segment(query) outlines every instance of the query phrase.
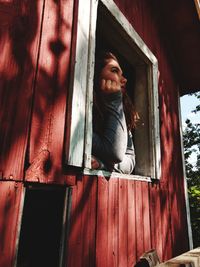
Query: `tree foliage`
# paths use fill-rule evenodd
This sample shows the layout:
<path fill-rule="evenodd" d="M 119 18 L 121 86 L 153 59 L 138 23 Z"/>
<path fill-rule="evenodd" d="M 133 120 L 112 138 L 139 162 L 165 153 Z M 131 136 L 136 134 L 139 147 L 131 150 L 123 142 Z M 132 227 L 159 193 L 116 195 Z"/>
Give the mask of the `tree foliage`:
<path fill-rule="evenodd" d="M 188 186 L 188 192 L 189 196 L 190 208 L 192 228 L 194 247 L 200 246 L 200 123 L 192 123 L 188 118 L 186 121 L 186 126 L 183 133 L 184 150 L 186 171 Z M 189 161 L 192 153 L 196 153 L 197 159 L 195 163 Z M 195 114 L 200 111 L 200 103 L 193 111 Z M 200 102 L 200 91 L 199 93 L 194 94 Z"/>

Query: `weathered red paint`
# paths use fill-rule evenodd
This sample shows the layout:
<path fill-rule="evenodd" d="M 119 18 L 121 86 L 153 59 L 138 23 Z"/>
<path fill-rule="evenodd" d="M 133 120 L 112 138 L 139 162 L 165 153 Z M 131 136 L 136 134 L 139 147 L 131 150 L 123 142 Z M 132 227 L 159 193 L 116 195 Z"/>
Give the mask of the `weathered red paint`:
<path fill-rule="evenodd" d="M 62 0 L 58 1 L 45 1 L 44 14 L 42 24 L 42 28 L 40 48 L 40 55 L 38 65 L 38 71 L 36 79 L 35 93 L 33 111 L 33 115 L 31 123 L 30 142 L 30 154 L 29 161 L 31 165 L 42 151 L 49 150 L 49 159 L 47 162 L 43 162 L 47 167 L 45 171 L 46 178 L 39 177 L 39 182 L 49 183 L 53 181 L 63 183 L 65 180 L 62 174 L 62 157 L 64 142 L 66 107 L 66 100 L 68 85 L 68 76 L 71 45 L 73 10 L 73 1 L 67 1 Z M 29 182 L 31 179 L 29 176 Z M 33 181 L 35 181 L 33 176 Z"/>
<path fill-rule="evenodd" d="M 69 239 L 67 249 L 67 266 L 81 266 L 81 265 L 90 267 L 95 266 L 95 248 L 96 250 L 95 244 L 96 222 L 97 208 L 96 204 L 97 198 L 97 178 L 93 178 L 85 176 L 77 181 L 77 185 L 73 189 L 72 213 L 71 214 L 70 224 Z"/>
<path fill-rule="evenodd" d="M 146 223 L 144 224 L 143 225 L 144 246 L 144 251 L 148 251 L 152 248 L 151 231 L 151 226 L 150 215 L 149 208 L 150 210 L 149 195 L 149 186 L 148 184 L 143 182 L 141 185 L 142 203 L 142 207 L 143 221 Z"/>
<path fill-rule="evenodd" d="M 108 203 L 108 250 L 107 254 L 111 256 L 108 257 L 108 266 L 116 266 L 119 256 L 118 246 L 119 246 L 118 234 L 119 230 L 119 217 L 118 213 L 119 205 L 119 201 L 120 201 L 118 197 L 119 187 L 119 182 L 116 178 L 109 186 Z"/>
<path fill-rule="evenodd" d="M 0 6 L 0 24 L 1 38 L 0 42 L 1 52 L 0 75 L 1 76 L 0 87 L 0 99 L 1 103 L 0 122 L 0 168 L 4 179 L 22 180 L 24 173 L 25 158 L 29 131 L 29 127 L 31 111 L 31 106 L 33 91 L 33 80 L 35 75 L 38 52 L 39 33 L 41 13 L 39 7 L 41 1 L 33 1 L 27 4 L 24 0 L 20 0 L 15 2 L 15 3 L 1 1 Z"/>
<path fill-rule="evenodd" d="M 163 48 L 168 48 L 168 56 L 174 69 L 176 72 L 176 78 L 179 83 L 181 94 L 185 94 L 193 91 L 194 92 L 198 90 L 200 81 L 198 70 L 200 62 L 200 58 L 198 55 L 198 47 L 200 47 L 200 35 L 199 20 L 194 1 L 187 0 L 183 2 L 179 0 L 175 2 L 171 0 L 164 3 L 158 0 L 145 1 L 133 0 L 134 1 L 126 0 L 123 1 L 119 0 L 115 0 L 116 3 L 137 31 L 153 52 L 159 59 L 159 44 Z"/>
<path fill-rule="evenodd" d="M 136 197 L 135 186 L 136 181 L 129 181 L 128 184 L 128 190 L 127 194 L 128 200 L 128 252 L 127 250 L 128 256 L 128 266 L 134 266 L 134 264 L 136 261 L 136 254 L 132 252 L 134 251 L 136 247 L 136 200 L 135 195 Z"/>
<path fill-rule="evenodd" d="M 0 267 L 7 267 L 14 266 L 14 261 L 15 261 L 17 245 L 16 243 L 18 236 L 18 232 L 20 225 L 20 211 L 21 203 L 22 199 L 23 187 L 22 183 L 6 182 L 0 182 L 0 250 L 1 254 L 0 259 Z"/>
<path fill-rule="evenodd" d="M 16 250 L 16 235 L 19 224 L 19 211 L 22 194 L 23 182 L 17 184 L 13 181 L 4 181 L 7 179 L 22 180 L 25 175 L 26 182 L 70 184 L 73 189 L 69 236 L 66 255 L 67 267 L 92 266 L 102 267 L 111 266 L 133 266 L 143 253 L 152 248 L 156 249 L 160 258 L 164 260 L 188 250 L 188 241 L 180 144 L 178 106 L 178 80 L 173 70 L 172 57 L 169 57 L 169 44 L 165 44 L 165 39 L 159 30 L 168 28 L 159 15 L 160 7 L 159 1 L 133 0 L 115 1 L 121 10 L 158 59 L 159 71 L 159 88 L 161 135 L 162 173 L 160 182 L 156 184 L 137 181 L 122 180 L 115 178 L 108 181 L 103 177 L 77 175 L 76 170 L 66 174 L 63 164 L 64 135 L 68 126 L 65 120 L 67 107 L 67 96 L 69 73 L 71 53 L 75 44 L 75 30 L 77 9 L 74 16 L 74 0 L 49 1 L 34 1 L 28 4 L 21 0 L 14 3 L 0 2 L 1 39 L 0 43 L 1 51 L 0 75 L 1 73 L 0 92 L 1 109 L 0 118 L 0 169 L 1 173 L 0 192 L 0 267 L 12 267 Z M 187 45 L 181 44 L 180 55 L 184 57 L 179 59 L 181 64 L 188 60 L 187 55 L 183 52 Z M 187 16 L 173 13 L 173 22 L 189 19 Z M 164 8 L 178 4 L 167 1 Z M 185 68 L 189 75 L 191 77 L 190 69 Z M 172 39 L 178 43 L 175 34 Z M 189 81 L 183 81 L 184 86 Z M 169 7 L 165 14 L 169 14 Z M 184 15 L 186 10 L 182 11 Z"/>
<path fill-rule="evenodd" d="M 124 207 L 127 207 L 127 186 L 128 181 L 124 180 L 120 180 L 119 183 L 119 197 L 118 195 L 119 201 L 119 209 L 118 213 L 119 219 L 119 236 L 118 240 L 119 244 L 119 260 L 118 265 L 121 266 L 127 266 L 127 260 L 128 260 L 127 256 L 127 252 L 128 248 L 127 245 L 128 241 L 127 243 L 128 234 L 127 236 L 128 230 L 127 232 L 128 225 L 127 208 L 125 210 Z"/>
<path fill-rule="evenodd" d="M 109 257 L 107 248 L 108 246 L 108 204 L 109 206 L 108 199 L 109 185 L 107 181 L 101 177 L 98 177 L 98 191 L 97 196 L 98 200 L 97 205 L 97 223 L 96 244 L 96 263 L 97 267 L 102 266 L 108 267 L 108 259 Z M 119 227 L 119 224 L 116 226 Z"/>

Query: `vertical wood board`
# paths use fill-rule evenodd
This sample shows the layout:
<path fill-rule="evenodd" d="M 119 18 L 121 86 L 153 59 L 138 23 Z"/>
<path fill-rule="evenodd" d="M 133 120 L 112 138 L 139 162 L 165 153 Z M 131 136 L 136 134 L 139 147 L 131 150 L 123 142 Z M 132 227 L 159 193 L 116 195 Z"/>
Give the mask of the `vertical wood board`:
<path fill-rule="evenodd" d="M 59 182 L 64 178 L 61 174 L 65 126 L 66 107 L 68 84 L 68 76 L 71 45 L 71 41 L 73 14 L 73 0 L 67 1 L 61 0 L 59 1 L 46 1 L 44 11 L 44 17 L 42 27 L 42 32 L 39 61 L 38 66 L 38 72 L 36 80 L 35 94 L 32 120 L 31 124 L 30 145 L 30 152 L 29 163 L 32 164 L 44 151 L 48 151 L 49 156 L 47 161 L 42 160 L 39 167 L 43 170 L 43 177 L 38 177 L 39 182 Z M 34 178 L 29 177 L 29 181 L 34 181 Z"/>
<path fill-rule="evenodd" d="M 72 189 L 72 205 L 70 215 L 70 225 L 68 242 L 67 261 L 67 266 L 72 267 L 81 266 L 83 249 L 83 228 L 82 213 L 83 203 L 81 202 L 83 194 L 84 194 L 82 181 L 78 181 L 76 187 L 75 185 Z"/>
<path fill-rule="evenodd" d="M 172 213 L 170 199 L 170 194 L 168 186 L 164 184 L 161 184 L 160 189 L 160 193 L 159 191 L 160 197 L 161 217 L 162 229 L 162 233 L 163 253 L 162 260 L 164 260 L 168 259 L 172 257 L 173 246 L 172 239 L 172 227 L 176 227 L 175 225 L 173 226 L 171 224 L 171 217 L 173 216 Z"/>
<path fill-rule="evenodd" d="M 135 191 L 136 215 L 136 253 L 137 260 L 139 260 L 139 258 L 144 252 L 144 240 L 143 223 L 143 211 L 142 194 L 142 182 L 137 182 L 135 187 Z"/>
<path fill-rule="evenodd" d="M 70 227 L 68 244 L 67 253 L 67 267 L 82 266 L 86 266 L 91 267 L 95 266 L 95 247 L 96 239 L 95 241 L 96 233 L 96 210 L 97 188 L 97 180 L 95 177 L 91 177 L 83 176 L 81 181 L 79 180 L 76 186 L 73 187 L 72 202 L 72 206 L 70 214 Z"/>
<path fill-rule="evenodd" d="M 137 227 L 136 222 L 136 210 L 135 192 L 135 188 L 136 182 L 134 181 L 128 181 L 128 204 L 127 208 L 128 218 L 128 247 L 127 251 L 128 255 L 128 266 L 134 266 L 134 265 L 136 261 L 136 231 Z"/>
<path fill-rule="evenodd" d="M 108 183 L 109 182 L 102 177 L 98 177 L 98 193 L 97 198 L 98 196 L 97 203 L 97 222 L 96 243 L 96 266 L 99 267 L 103 266 L 108 267 L 108 192 L 109 188 Z"/>
<path fill-rule="evenodd" d="M 118 218 L 119 210 L 119 192 L 118 188 L 119 180 L 117 179 L 113 179 L 109 181 L 108 202 L 108 249 L 107 247 L 108 253 L 108 266 L 118 267 L 119 251 L 119 216 Z"/>
<path fill-rule="evenodd" d="M 127 266 L 128 260 L 128 235 L 128 212 L 127 205 L 128 207 L 127 184 L 128 184 L 127 180 L 119 180 L 119 242 L 119 266 Z"/>
<path fill-rule="evenodd" d="M 148 183 L 142 182 L 142 203 L 143 223 L 143 227 L 144 245 L 144 250 L 145 252 L 150 250 L 151 248 L 152 250 L 151 233 L 150 214 L 150 210 L 149 195 L 149 187 Z"/>
<path fill-rule="evenodd" d="M 21 207 L 23 195 L 23 187 L 22 183 L 10 182 L 5 181 L 0 183 L 0 249 L 1 253 L 0 260 L 0 266 L 4 267 L 13 266 L 15 262 L 17 249 L 18 237 L 18 233 L 20 225 L 21 217 Z"/>
<path fill-rule="evenodd" d="M 83 177 L 84 191 L 84 195 L 82 200 L 83 204 L 83 243 L 84 241 L 83 246 L 84 247 L 82 257 L 82 264 L 85 266 L 91 267 L 95 266 L 96 241 L 95 239 L 96 235 L 96 206 L 97 194 L 97 181 L 96 177 L 89 177 L 85 176 Z"/>
<path fill-rule="evenodd" d="M 43 0 L 33 1 L 30 3 L 21 0 L 14 3 L 0 3 L 0 18 L 1 24 L 0 28 L 1 34 L 0 46 L 1 50 L 0 75 L 1 75 L 0 88 L 0 102 L 1 106 L 0 117 L 0 122 L 1 126 L 0 131 L 0 169 L 4 179 L 9 179 L 22 180 L 23 176 L 27 143 L 28 137 L 29 129 L 35 73 L 37 64 L 38 50 L 40 35 L 41 20 L 43 7 Z"/>
<path fill-rule="evenodd" d="M 150 196 L 150 219 L 151 231 L 152 247 L 155 248 L 160 259 L 162 260 L 163 256 L 162 234 L 162 229 L 161 214 L 160 195 L 160 189 L 159 185 L 153 184 L 149 184 Z"/>

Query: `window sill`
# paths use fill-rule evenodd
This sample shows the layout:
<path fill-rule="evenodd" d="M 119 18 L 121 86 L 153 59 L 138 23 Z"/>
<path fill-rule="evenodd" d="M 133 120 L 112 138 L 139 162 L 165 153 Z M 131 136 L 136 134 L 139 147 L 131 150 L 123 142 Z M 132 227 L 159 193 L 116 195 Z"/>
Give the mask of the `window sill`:
<path fill-rule="evenodd" d="M 151 177 L 142 176 L 138 175 L 136 175 L 130 174 L 132 175 L 127 174 L 123 174 L 116 172 L 111 172 L 103 170 L 94 170 L 85 168 L 84 170 L 83 168 L 83 174 L 88 175 L 93 175 L 107 177 L 110 179 L 113 178 L 125 179 L 130 180 L 135 180 L 139 181 L 152 182 L 152 181 Z"/>

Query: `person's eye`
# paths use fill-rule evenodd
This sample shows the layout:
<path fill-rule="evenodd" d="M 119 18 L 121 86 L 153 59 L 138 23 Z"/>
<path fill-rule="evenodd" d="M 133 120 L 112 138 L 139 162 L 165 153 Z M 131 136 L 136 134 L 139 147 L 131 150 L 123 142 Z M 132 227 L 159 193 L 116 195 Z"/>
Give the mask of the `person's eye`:
<path fill-rule="evenodd" d="M 114 67 L 110 70 L 114 73 L 118 73 L 119 70 L 116 68 Z"/>

